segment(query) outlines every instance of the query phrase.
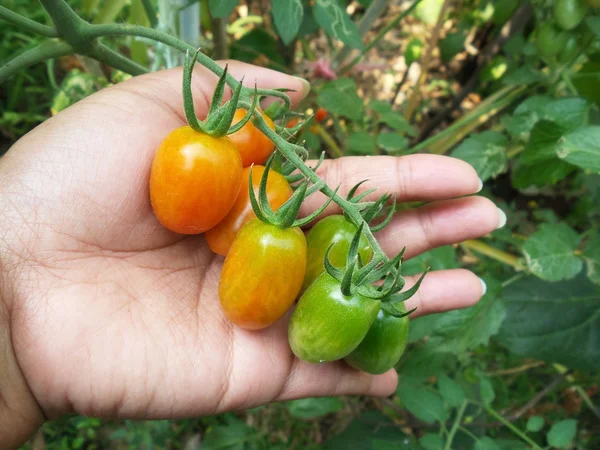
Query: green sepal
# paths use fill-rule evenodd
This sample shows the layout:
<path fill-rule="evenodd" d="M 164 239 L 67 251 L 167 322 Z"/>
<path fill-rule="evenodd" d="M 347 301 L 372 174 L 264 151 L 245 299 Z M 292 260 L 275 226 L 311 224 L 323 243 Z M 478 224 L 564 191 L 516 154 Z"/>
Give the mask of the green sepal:
<path fill-rule="evenodd" d="M 416 293 L 420 286 L 426 274 L 429 272 L 430 268 L 427 268 L 425 272 L 421 276 L 415 284 L 415 285 L 406 291 L 392 295 L 388 301 L 394 303 L 399 302 L 403 302 L 412 297 Z"/>
<path fill-rule="evenodd" d="M 186 51 L 186 54 L 184 62 L 183 87 L 183 94 L 184 110 L 187 121 L 190 127 L 196 131 L 203 132 L 207 132 L 203 124 L 198 119 L 195 113 L 191 84 L 193 69 L 198 55 L 200 51 L 200 47 L 194 52 L 193 56 L 190 56 L 190 50 Z"/>
<path fill-rule="evenodd" d="M 252 208 L 257 218 L 265 223 L 269 223 L 268 219 L 264 215 L 254 192 L 253 179 L 252 170 L 253 172 L 253 165 L 251 165 L 249 172 L 249 181 L 248 179 L 249 187 L 249 197 Z"/>
<path fill-rule="evenodd" d="M 334 266 L 331 262 L 329 255 L 331 250 L 336 243 L 332 243 L 329 247 L 326 252 L 324 258 L 324 267 L 326 272 L 331 276 L 337 280 L 341 282 L 344 276 L 344 271 Z"/>
<path fill-rule="evenodd" d="M 376 217 L 383 209 L 391 197 L 391 194 L 385 194 L 376 201 L 362 214 L 365 221 L 368 223 Z"/>
<path fill-rule="evenodd" d="M 216 86 L 210 106 L 208 116 L 210 116 L 217 112 L 217 111 L 221 106 L 224 94 L 226 83 L 226 79 L 228 71 L 228 65 L 226 64 L 224 68 L 222 76 L 220 77 Z"/>
<path fill-rule="evenodd" d="M 303 201 L 304 201 L 306 192 L 309 183 L 305 180 L 294 193 L 290 199 L 279 208 L 278 214 L 280 218 L 277 222 L 276 225 L 282 228 L 287 228 L 295 226 L 295 221 Z"/>
<path fill-rule="evenodd" d="M 381 307 L 385 312 L 394 317 L 398 318 L 402 318 L 408 316 L 418 309 L 416 307 L 407 312 L 400 311 L 391 304 L 388 302 L 382 302 Z"/>
<path fill-rule="evenodd" d="M 256 85 L 255 87 L 255 94 L 253 97 L 253 102 L 250 108 L 247 110 L 245 115 L 243 119 L 234 125 L 229 128 L 227 134 L 231 134 L 238 131 L 250 121 L 251 121 L 255 111 L 258 105 L 258 97 L 256 94 Z M 237 108 L 237 106 L 234 110 L 234 115 Z M 241 82 L 240 85 L 241 87 Z"/>
<path fill-rule="evenodd" d="M 394 215 L 396 207 L 397 201 L 396 195 L 394 193 L 393 197 L 393 201 L 388 213 L 388 214 L 384 220 L 380 223 L 376 225 L 372 226 L 370 226 L 371 231 L 374 233 L 383 230 L 391 221 Z"/>
<path fill-rule="evenodd" d="M 346 263 L 346 267 L 344 275 L 341 281 L 341 290 L 343 294 L 347 296 L 351 295 L 351 290 L 353 279 L 354 271 L 357 264 L 359 243 L 362 236 L 363 224 L 361 224 L 358 229 L 353 238 L 349 247 Z"/>
<path fill-rule="evenodd" d="M 323 205 L 318 209 L 309 215 L 302 219 L 298 219 L 293 222 L 292 226 L 297 227 L 302 227 L 310 223 L 318 217 L 327 207 L 332 201 L 334 196 L 336 195 L 340 187 L 339 185 L 333 192 L 333 193 Z"/>
<path fill-rule="evenodd" d="M 354 196 L 359 187 L 366 182 L 370 180 L 364 179 L 353 186 L 349 191 L 346 198 L 349 202 L 356 203 L 359 201 L 355 200 Z"/>
<path fill-rule="evenodd" d="M 212 136 L 219 137 L 224 136 L 239 129 L 252 117 L 249 111 L 237 125 L 230 130 L 234 115 L 237 109 L 242 86 L 243 79 L 234 91 L 232 98 L 221 107 L 217 109 L 215 113 L 207 117 L 206 122 L 206 128 Z"/>

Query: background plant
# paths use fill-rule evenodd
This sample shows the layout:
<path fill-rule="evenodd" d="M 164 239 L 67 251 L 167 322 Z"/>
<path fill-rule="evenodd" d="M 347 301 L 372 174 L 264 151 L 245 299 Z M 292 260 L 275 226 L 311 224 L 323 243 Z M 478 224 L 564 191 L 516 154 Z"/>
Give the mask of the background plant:
<path fill-rule="evenodd" d="M 97 26 L 95 37 L 111 30 L 116 36 L 101 39 L 102 46 L 76 47 L 57 39 L 50 29 L 15 20 L 8 10 L 49 27 L 52 22 L 41 6 L 25 0 L 4 0 L 0 16 L 14 23 L 0 22 L 1 53 L 0 113 L 1 151 L 36 124 L 92 92 L 137 73 L 181 64 L 184 49 L 201 46 L 209 56 L 235 58 L 311 77 L 313 93 L 300 108 L 310 114 L 318 105 L 329 111 L 327 119 L 303 131 L 301 137 L 315 156 L 324 149 L 330 157 L 370 154 L 403 154 L 422 152 L 453 155 L 472 163 L 486 184 L 483 192 L 507 212 L 509 226 L 480 240 L 438 249 L 404 263 L 404 274 L 463 266 L 485 276 L 489 291 L 476 307 L 412 321 L 411 345 L 398 368 L 402 375 L 396 397 L 384 400 L 348 398 L 309 399 L 267 406 L 243 413 L 183 421 L 105 422 L 76 416 L 47 424 L 28 448 L 105 448 L 184 448 L 248 448 L 383 448 L 448 449 L 597 448 L 600 444 L 598 396 L 600 297 L 600 127 L 598 87 L 600 82 L 599 11 L 591 8 L 573 32 L 577 45 L 569 58 L 539 48 L 539 27 L 554 20 L 554 1 L 407 1 L 203 1 L 69 1 L 75 11 Z M 153 28 L 141 36 L 131 36 L 134 24 Z M 45 0 L 45 6 L 61 3 Z"/>

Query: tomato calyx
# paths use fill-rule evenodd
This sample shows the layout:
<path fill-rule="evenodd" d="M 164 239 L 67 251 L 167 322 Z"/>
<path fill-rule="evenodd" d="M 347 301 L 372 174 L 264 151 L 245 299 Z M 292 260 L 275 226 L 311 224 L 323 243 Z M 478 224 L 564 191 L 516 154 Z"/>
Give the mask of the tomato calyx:
<path fill-rule="evenodd" d="M 192 56 L 188 50 L 185 55 L 183 81 L 183 96 L 185 116 L 190 127 L 196 131 L 205 133 L 214 137 L 220 137 L 237 132 L 252 119 L 257 108 L 259 97 L 257 87 L 255 86 L 253 95 L 246 94 L 243 90 L 243 78 L 233 92 L 231 99 L 222 105 L 228 71 L 228 65 L 224 68 L 223 72 L 217 83 L 206 119 L 203 121 L 199 120 L 195 113 L 191 83 L 193 71 L 200 49 L 198 49 Z M 244 118 L 232 126 L 233 121 L 236 110 L 240 107 L 246 109 L 247 113 Z"/>
<path fill-rule="evenodd" d="M 302 227 L 308 224 L 317 218 L 326 208 L 331 202 L 339 189 L 339 185 L 333 193 L 323 205 L 311 214 L 301 219 L 297 219 L 300 208 L 304 200 L 312 194 L 321 190 L 324 186 L 324 182 L 317 183 L 309 187 L 308 181 L 304 180 L 295 191 L 291 198 L 287 201 L 275 212 L 270 205 L 268 201 L 267 188 L 267 184 L 269 173 L 277 152 L 277 150 L 266 162 L 264 171 L 260 181 L 258 199 L 257 199 L 252 182 L 252 168 L 250 169 L 249 184 L 249 196 L 252 207 L 257 218 L 263 222 L 282 228 Z"/>
<path fill-rule="evenodd" d="M 363 180 L 354 186 L 350 190 L 347 196 L 347 200 L 351 203 L 358 205 L 361 209 L 361 214 L 372 232 L 378 232 L 385 228 L 392 220 L 396 206 L 396 196 L 387 193 L 383 195 L 377 200 L 373 202 L 364 202 L 360 203 L 365 197 L 376 191 L 375 187 L 357 195 L 356 194 L 358 188 L 369 180 Z M 384 219 L 376 224 L 372 225 L 370 223 L 377 218 L 381 217 L 384 212 L 386 215 Z M 392 204 L 389 205 L 390 200 L 392 200 Z"/>
<path fill-rule="evenodd" d="M 413 296 L 418 291 L 425 276 L 429 272 L 430 268 L 427 268 L 425 272 L 420 277 L 413 287 L 412 287 L 406 291 L 392 294 L 387 298 L 382 300 L 382 304 L 381 308 L 390 315 L 399 318 L 406 317 L 413 313 L 417 309 L 416 307 L 408 311 L 403 311 L 403 308 L 398 308 L 396 305 L 404 302 Z"/>

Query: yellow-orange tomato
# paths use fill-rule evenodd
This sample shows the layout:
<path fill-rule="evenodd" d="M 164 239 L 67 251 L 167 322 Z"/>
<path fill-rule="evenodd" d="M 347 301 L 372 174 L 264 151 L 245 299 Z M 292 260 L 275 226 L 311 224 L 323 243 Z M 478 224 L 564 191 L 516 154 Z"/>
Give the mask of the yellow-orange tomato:
<path fill-rule="evenodd" d="M 219 296 L 222 307 L 229 320 L 245 329 L 256 330 L 268 327 L 284 315 L 293 303 L 301 288 L 306 268 L 306 240 L 300 228 L 283 229 L 273 225 L 264 223 L 258 219 L 254 219 L 243 227 L 234 242 L 225 260 L 219 283 Z"/>
<path fill-rule="evenodd" d="M 259 130 L 249 121 L 238 131 L 229 135 L 228 136 L 238 149 L 242 159 L 243 167 L 247 167 L 253 164 L 263 164 L 268 158 L 274 150 L 274 144 Z M 246 111 L 241 108 L 236 110 L 233 120 L 232 125 L 234 125 L 241 121 L 246 116 Z M 261 111 L 257 110 L 262 116 L 270 128 L 274 130 L 275 126 L 272 120 Z"/>
<path fill-rule="evenodd" d="M 210 247 L 215 253 L 225 256 L 229 251 L 240 229 L 248 222 L 254 218 L 256 218 L 250 202 L 248 186 L 248 180 L 250 173 L 250 168 L 245 168 L 243 172 L 241 189 L 236 201 L 226 217 L 217 225 L 204 234 Z M 293 191 L 284 176 L 274 171 L 270 171 L 266 187 L 268 202 L 271 207 L 275 211 L 289 199 L 292 195 Z M 265 169 L 265 166 L 253 166 L 252 171 L 252 180 L 255 191 L 259 189 L 260 181 Z"/>
<path fill-rule="evenodd" d="M 150 178 L 150 200 L 156 216 L 163 226 L 172 231 L 183 234 L 194 234 L 203 233 L 217 224 L 225 217 L 233 205 L 241 188 L 243 168 L 238 150 L 228 138 L 216 138 L 186 126 L 177 129 L 168 135 L 160 145 L 153 161 Z"/>

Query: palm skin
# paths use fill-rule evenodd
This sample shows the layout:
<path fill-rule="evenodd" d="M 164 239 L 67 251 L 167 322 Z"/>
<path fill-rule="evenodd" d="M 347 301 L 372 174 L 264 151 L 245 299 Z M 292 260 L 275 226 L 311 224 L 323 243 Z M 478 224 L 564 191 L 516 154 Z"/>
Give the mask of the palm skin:
<path fill-rule="evenodd" d="M 0 264 L 3 294 L 9 311 L 12 345 L 18 366 L 44 417 L 55 417 L 71 412 L 103 417 L 172 418 L 208 414 L 251 407 L 271 401 L 322 395 L 359 394 L 382 396 L 393 393 L 398 378 L 394 370 L 376 377 L 361 373 L 339 363 L 312 365 L 296 360 L 287 343 L 287 316 L 268 329 L 253 333 L 231 325 L 220 310 L 217 287 L 223 258 L 213 255 L 202 236 L 179 236 L 161 227 L 152 212 L 148 195 L 148 180 L 152 158 L 160 141 L 172 130 L 184 124 L 180 86 L 181 70 L 173 70 L 139 77 L 93 95 L 39 126 L 16 144 L 0 162 Z M 409 257 L 436 246 L 486 234 L 498 226 L 499 214 L 492 203 L 480 197 L 452 198 L 477 192 L 478 177 L 469 165 L 446 157 L 417 155 L 398 163 L 396 158 L 353 159 L 325 164 L 322 174 L 332 186 L 343 180 L 345 189 L 363 178 L 374 178 L 372 186 L 396 192 L 402 201 L 429 200 L 437 202 L 397 218 L 380 236 L 386 252 L 395 253 L 406 243 Z M 477 301 L 483 292 L 478 279 L 465 269 L 430 274 L 412 303 L 423 313 L 467 306 Z M 292 96 L 294 103 L 301 98 L 303 85 L 299 79 L 234 62 L 229 69 L 239 79 L 244 73 L 248 84 L 296 89 Z M 207 111 L 216 77 L 199 67 L 193 79 L 196 112 Z M 310 201 L 305 209 L 314 208 L 319 199 Z"/>

